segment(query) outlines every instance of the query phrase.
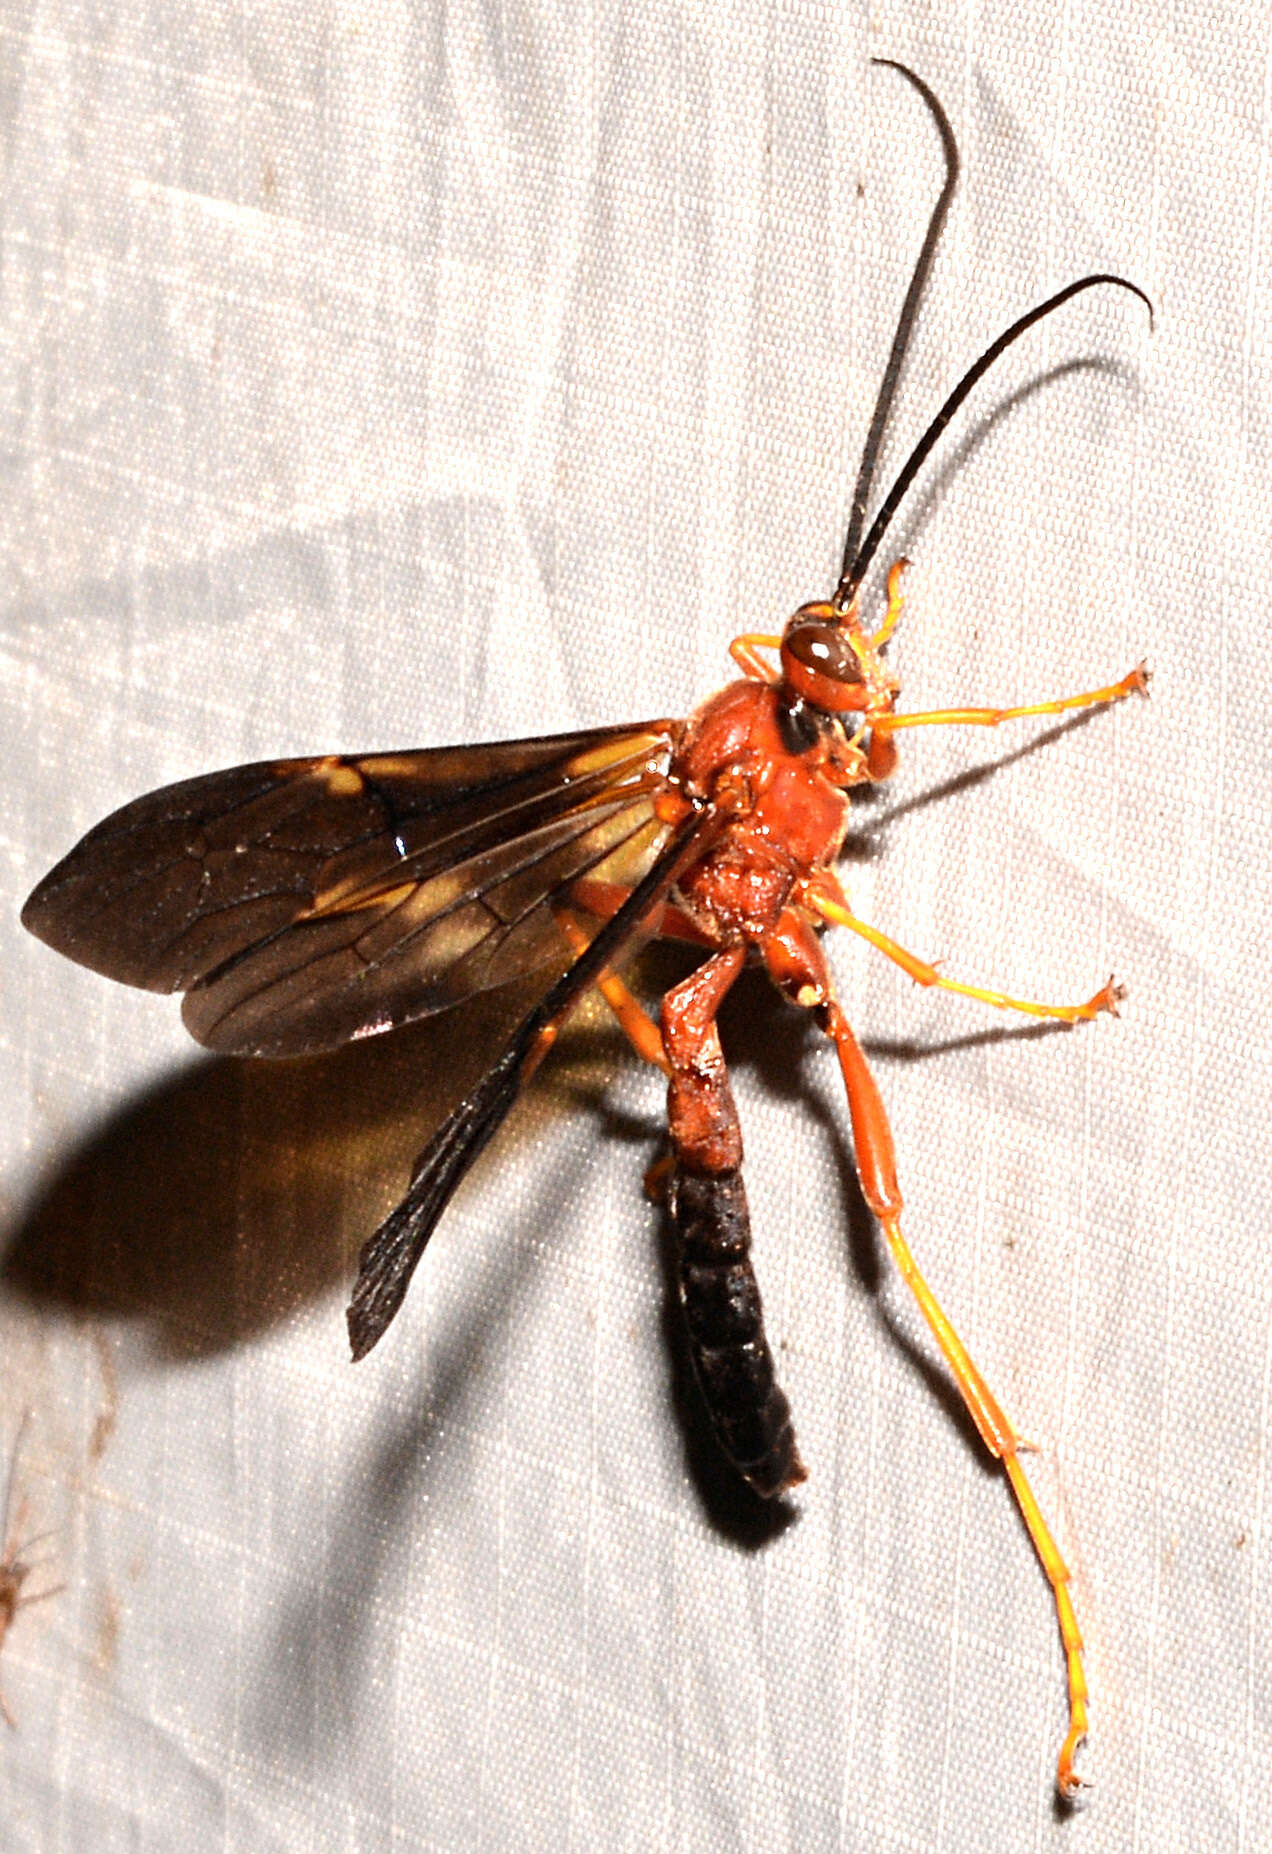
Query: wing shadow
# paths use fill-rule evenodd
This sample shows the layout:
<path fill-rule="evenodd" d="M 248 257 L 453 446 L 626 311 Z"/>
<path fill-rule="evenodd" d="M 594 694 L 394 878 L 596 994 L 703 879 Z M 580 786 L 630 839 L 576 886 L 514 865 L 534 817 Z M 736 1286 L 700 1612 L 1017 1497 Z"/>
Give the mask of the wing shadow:
<path fill-rule="evenodd" d="M 525 989 L 478 998 L 464 1007 L 462 1037 L 448 1014 L 319 1057 L 274 1062 L 202 1057 L 128 1104 L 59 1165 L 12 1228 L 0 1267 L 0 1288 L 40 1308 L 130 1321 L 145 1329 L 155 1358 L 185 1359 L 216 1354 L 253 1338 L 351 1281 L 356 1249 L 385 1213 L 428 1132 L 472 1084 L 517 1017 Z"/>

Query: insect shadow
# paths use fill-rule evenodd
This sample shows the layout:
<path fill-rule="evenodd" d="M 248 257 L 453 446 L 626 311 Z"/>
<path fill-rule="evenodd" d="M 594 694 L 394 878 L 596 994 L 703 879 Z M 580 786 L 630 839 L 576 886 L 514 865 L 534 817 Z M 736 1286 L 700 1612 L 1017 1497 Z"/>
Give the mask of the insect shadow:
<path fill-rule="evenodd" d="M 328 1055 L 276 1063 L 200 1058 L 127 1103 L 57 1166 L 10 1229 L 0 1265 L 0 1289 L 30 1303 L 132 1322 L 145 1333 L 156 1359 L 210 1356 L 250 1340 L 320 1297 L 348 1288 L 359 1240 L 418 1145 L 419 1127 L 441 1120 L 480 1071 L 479 1052 L 502 1035 L 525 1006 L 525 987 L 515 986 L 466 1004 L 464 1038 L 442 1016 L 424 1020 L 388 1038 L 346 1046 Z"/>

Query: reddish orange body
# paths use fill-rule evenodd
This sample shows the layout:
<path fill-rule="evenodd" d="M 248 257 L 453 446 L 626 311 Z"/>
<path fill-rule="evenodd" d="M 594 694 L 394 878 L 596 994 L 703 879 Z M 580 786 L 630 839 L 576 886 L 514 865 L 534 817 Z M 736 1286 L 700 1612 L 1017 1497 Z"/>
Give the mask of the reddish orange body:
<path fill-rule="evenodd" d="M 714 944 L 761 943 L 776 925 L 797 879 L 836 860 L 847 828 L 849 805 L 844 786 L 865 776 L 860 755 L 838 731 L 822 735 L 803 752 L 793 752 L 784 740 L 778 714 L 780 694 L 775 685 L 746 681 L 730 684 L 704 703 L 688 722 L 671 771 L 690 799 L 713 801 L 729 790 L 750 806 L 731 822 L 724 837 L 679 883 L 679 895 L 693 924 Z"/>
<path fill-rule="evenodd" d="M 816 1013 L 833 1036 L 840 1018 L 817 935 L 820 918 L 810 900 L 820 886 L 839 898 L 833 871 L 850 815 L 846 787 L 872 777 L 871 755 L 860 743 L 883 728 L 894 691 L 869 641 L 855 624 L 837 633 L 844 700 L 839 713 L 812 703 L 794 676 L 767 669 L 754 648 L 778 639 L 741 640 L 734 654 L 749 674 L 700 705 L 678 736 L 668 776 L 687 811 L 704 807 L 726 820 L 714 842 L 681 876 L 660 921 L 662 931 L 686 932 L 715 950 L 692 975 L 664 996 L 659 1029 L 645 1028 L 633 999 L 610 998 L 637 1046 L 667 1071 L 670 1154 L 667 1197 L 676 1239 L 679 1287 L 697 1376 L 713 1426 L 726 1453 L 757 1492 L 771 1498 L 806 1478 L 785 1396 L 778 1385 L 751 1261 L 741 1132 L 715 1021 L 724 998 L 754 948 L 784 996 Z M 876 704 L 866 716 L 867 690 L 855 650 L 875 673 L 869 690 Z M 843 720 L 861 696 L 851 736 Z"/>
<path fill-rule="evenodd" d="M 914 1261 L 899 1224 L 903 1207 L 892 1136 L 882 1098 L 832 986 L 818 930 L 830 921 L 856 930 L 916 980 L 1032 1015 L 1073 1022 L 1113 1010 L 1121 993 L 1112 981 L 1080 1006 L 1040 1004 L 950 979 L 853 914 L 834 872 L 849 817 L 848 787 L 889 777 L 895 766 L 897 729 L 950 723 L 994 727 L 1007 719 L 1120 701 L 1147 683 L 1143 665 L 1115 684 L 1027 707 L 894 712 L 899 685 L 881 655 L 901 616 L 903 561 L 889 575 L 887 614 L 873 634 L 862 626 L 857 603 L 801 606 L 780 635 L 747 634 L 734 640 L 731 653 L 747 675 L 704 702 L 677 735 L 658 813 L 674 828 L 703 810 L 721 820 L 716 836 L 682 872 L 655 917 L 657 930 L 710 948 L 698 970 L 666 994 L 656 1026 L 611 972 L 601 987 L 639 1053 L 667 1072 L 671 1157 L 661 1170 L 676 1242 L 679 1292 L 703 1400 L 723 1449 L 755 1491 L 771 1499 L 807 1478 L 765 1335 L 742 1176 L 742 1136 L 715 1020 L 725 997 L 754 949 L 782 995 L 808 1011 L 835 1045 L 846 1090 L 861 1188 L 953 1374 L 986 1449 L 1002 1463 L 1053 1592 L 1068 1674 L 1070 1718 L 1056 1773 L 1060 1792 L 1071 1797 L 1080 1783 L 1072 1760 L 1088 1726 L 1083 1646 L 1069 1591 L 1069 1574 L 1020 1462 L 1021 1441 Z M 604 918 L 623 902 L 623 893 L 585 880 L 574 889 L 574 905 Z M 761 650 L 778 652 L 778 668 L 763 661 Z"/>

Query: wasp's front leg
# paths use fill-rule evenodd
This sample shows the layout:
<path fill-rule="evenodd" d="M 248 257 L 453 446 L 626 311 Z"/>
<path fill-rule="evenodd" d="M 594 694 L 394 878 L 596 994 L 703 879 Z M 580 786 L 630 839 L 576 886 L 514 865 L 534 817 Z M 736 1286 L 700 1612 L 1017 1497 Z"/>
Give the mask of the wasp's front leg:
<path fill-rule="evenodd" d="M 671 1074 L 668 1107 L 673 1162 L 665 1193 L 675 1236 L 678 1292 L 685 1315 L 696 1377 L 720 1444 L 743 1477 L 764 1498 L 775 1497 L 806 1479 L 792 1426 L 788 1401 L 776 1382 L 773 1358 L 764 1333 L 761 1299 L 752 1264 L 749 1216 L 741 1168 L 741 1132 L 716 1027 L 715 1014 L 746 959 L 740 946 L 716 953 L 663 999 L 662 1039 Z"/>

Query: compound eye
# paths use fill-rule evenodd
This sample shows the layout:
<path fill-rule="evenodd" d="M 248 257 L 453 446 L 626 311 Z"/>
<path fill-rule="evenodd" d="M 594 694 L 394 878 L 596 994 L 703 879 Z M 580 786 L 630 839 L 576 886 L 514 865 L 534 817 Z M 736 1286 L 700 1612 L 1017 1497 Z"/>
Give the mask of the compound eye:
<path fill-rule="evenodd" d="M 845 629 L 837 624 L 809 621 L 792 626 L 782 641 L 781 658 L 786 680 L 797 693 L 818 707 L 833 712 L 865 708 L 867 696 L 862 666 Z"/>

